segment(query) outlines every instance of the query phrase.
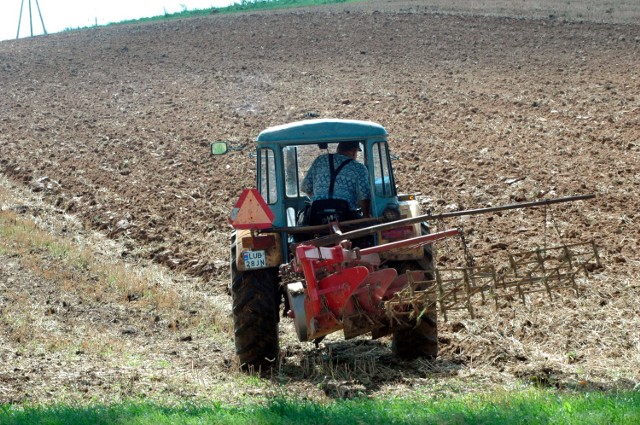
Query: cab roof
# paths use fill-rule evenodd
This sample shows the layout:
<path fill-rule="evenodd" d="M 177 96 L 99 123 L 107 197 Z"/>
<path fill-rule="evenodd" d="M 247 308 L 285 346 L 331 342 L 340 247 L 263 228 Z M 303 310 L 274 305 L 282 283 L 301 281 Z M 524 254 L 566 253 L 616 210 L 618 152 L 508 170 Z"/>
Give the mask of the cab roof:
<path fill-rule="evenodd" d="M 373 138 L 385 139 L 388 134 L 385 128 L 378 124 L 367 121 L 336 119 L 315 119 L 294 122 L 266 129 L 259 134 L 256 141 L 258 144 L 267 143 L 275 143 L 284 145 L 299 144 L 313 144 L 321 142 L 336 142 L 348 140 L 363 140 Z"/>

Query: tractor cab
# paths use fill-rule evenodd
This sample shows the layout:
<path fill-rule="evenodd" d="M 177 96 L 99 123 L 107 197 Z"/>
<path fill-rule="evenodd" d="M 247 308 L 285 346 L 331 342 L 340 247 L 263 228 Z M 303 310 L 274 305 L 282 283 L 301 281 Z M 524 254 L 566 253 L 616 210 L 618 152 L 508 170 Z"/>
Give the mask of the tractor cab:
<path fill-rule="evenodd" d="M 358 142 L 361 150 L 357 160 L 366 166 L 371 190 L 371 217 L 390 220 L 419 215 L 418 205 L 412 196 L 403 196 L 398 199 L 387 138 L 388 134 L 384 127 L 375 123 L 364 121 L 329 119 L 320 120 L 307 120 L 269 128 L 261 132 L 257 138 L 257 178 L 256 185 L 258 190 L 275 216 L 273 224 L 274 228 L 289 228 L 303 224 L 300 216 L 310 205 L 311 199 L 302 189 L 302 182 L 312 163 L 319 156 L 326 153 L 335 153 L 339 142 L 352 141 Z M 419 226 L 410 226 L 406 229 L 378 235 L 375 237 L 385 241 L 412 236 L 420 233 Z M 288 246 L 293 237 L 289 234 L 282 237 L 283 258 L 288 258 Z"/>
<path fill-rule="evenodd" d="M 273 234 L 277 240 L 266 252 L 264 261 L 258 262 L 263 268 L 276 267 L 290 259 L 291 243 L 300 241 L 309 236 L 300 227 L 310 224 L 302 219 L 303 212 L 312 207 L 310 197 L 302 190 L 302 182 L 313 162 L 319 156 L 326 153 L 335 153 L 339 142 L 358 142 L 361 151 L 356 159 L 367 167 L 370 188 L 371 218 L 359 224 L 369 225 L 384 221 L 391 221 L 418 216 L 420 212 L 418 203 L 413 195 L 397 195 L 391 156 L 387 138 L 388 134 L 384 127 L 376 123 L 366 121 L 335 119 L 317 119 L 300 121 L 269 128 L 259 133 L 256 142 L 256 188 L 274 216 L 272 224 Z M 409 238 L 426 232 L 424 224 L 413 224 L 379 232 L 373 236 L 372 244 L 381 244 Z M 382 256 L 389 260 L 414 260 L 423 258 L 422 248 L 388 252 Z M 211 150 L 214 155 L 226 154 L 228 148 L 225 143 L 214 143 Z M 238 231 L 236 237 L 250 241 L 247 231 Z M 238 251 L 239 270 L 245 270 L 245 265 Z M 351 222 L 338 219 L 349 231 Z M 331 232 L 331 227 L 327 226 L 324 233 Z M 323 234 L 315 228 L 314 235 Z"/>
<path fill-rule="evenodd" d="M 387 131 L 381 126 L 372 122 L 344 120 L 308 120 L 270 128 L 260 133 L 257 139 L 257 187 L 275 215 L 274 227 L 296 226 L 296 216 L 310 201 L 308 195 L 301 190 L 302 181 L 314 160 L 320 155 L 327 153 L 335 153 L 338 143 L 346 141 L 357 141 L 362 152 L 356 159 L 368 168 L 371 191 L 371 212 L 374 217 L 382 216 L 385 209 L 397 210 L 398 202 L 387 141 Z"/>
<path fill-rule="evenodd" d="M 360 225 L 369 225 L 385 221 L 392 221 L 420 215 L 420 208 L 414 195 L 401 195 L 397 194 L 386 129 L 379 124 L 367 121 L 332 119 L 319 119 L 300 121 L 268 128 L 260 133 L 256 140 L 256 188 L 273 214 L 273 231 L 278 234 L 276 244 L 268 249 L 264 260 L 259 263 L 265 268 L 276 267 L 290 257 L 291 243 L 301 241 L 310 234 L 301 233 L 303 229 L 293 229 L 307 224 L 300 218 L 306 209 L 311 207 L 311 199 L 302 189 L 302 182 L 313 161 L 320 155 L 327 153 L 335 153 L 339 143 L 347 141 L 358 142 L 361 151 L 356 159 L 367 167 L 371 192 L 371 218 Z M 373 236 L 373 244 L 382 244 L 412 237 L 425 232 L 424 224 L 412 224 L 402 227 L 379 232 Z M 421 248 L 392 251 L 382 255 L 389 260 L 408 260 L 424 258 Z M 213 143 L 211 149 L 214 155 L 226 154 L 228 148 L 225 143 Z M 238 266 L 242 271 L 245 266 L 239 254 Z M 246 238 L 247 231 L 239 231 L 237 236 Z M 347 222 L 342 224 L 348 230 L 354 227 Z M 325 233 L 331 231 L 327 226 Z"/>

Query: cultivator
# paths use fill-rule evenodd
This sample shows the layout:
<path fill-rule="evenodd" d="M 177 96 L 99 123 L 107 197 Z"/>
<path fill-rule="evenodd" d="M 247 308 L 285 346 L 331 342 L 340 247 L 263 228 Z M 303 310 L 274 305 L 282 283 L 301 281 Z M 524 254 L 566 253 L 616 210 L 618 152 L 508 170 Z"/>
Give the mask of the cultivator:
<path fill-rule="evenodd" d="M 331 332 L 342 331 L 347 339 L 370 332 L 374 338 L 392 333 L 392 352 L 400 358 L 435 358 L 438 352 L 437 315 L 449 316 L 454 310 L 466 310 L 474 317 L 477 303 L 494 301 L 498 307 L 503 299 L 521 299 L 524 303 L 535 291 L 551 296 L 566 287 L 578 292 L 575 268 L 593 269 L 600 266 L 595 245 L 591 245 L 593 254 L 583 253 L 578 245 L 512 255 L 510 271 L 497 271 L 490 266 L 478 266 L 472 261 L 462 231 L 454 229 L 432 234 L 428 224 L 452 217 L 466 216 L 591 199 L 595 195 L 584 195 L 438 214 L 421 215 L 421 207 L 415 195 L 398 193 L 386 128 L 376 123 L 355 120 L 315 119 L 290 123 L 265 129 L 256 138 L 256 188 L 244 190 L 229 219 L 234 229 L 230 239 L 230 285 L 236 351 L 241 365 L 254 368 L 272 368 L 279 356 L 279 330 L 280 308 L 284 298 L 284 309 L 293 320 L 300 341 L 318 341 Z M 467 268 L 435 269 L 430 244 L 441 239 L 459 237 L 464 248 Z M 328 191 L 314 180 L 316 166 L 326 157 L 331 165 L 336 158 L 343 162 L 338 168 L 328 167 L 326 172 Z M 346 199 L 333 199 L 333 190 L 339 183 L 344 184 L 342 195 L 348 192 L 369 217 L 346 220 L 360 215 Z M 224 141 L 211 144 L 212 155 L 224 155 L 231 149 Z M 338 174 L 344 165 L 358 171 L 358 191 L 353 177 Z M 340 159 L 341 145 L 354 147 L 346 160 Z M 369 193 L 360 193 L 368 185 Z"/>
<path fill-rule="evenodd" d="M 579 295 L 578 276 L 581 271 L 586 276 L 593 271 L 602 267 L 595 241 L 579 243 L 549 248 L 543 248 L 509 255 L 510 267 L 498 272 L 494 266 L 478 266 L 451 268 L 437 268 L 433 270 L 434 279 L 418 283 L 423 287 L 429 288 L 425 291 L 435 304 L 446 322 L 451 311 L 464 310 L 475 319 L 475 306 L 493 302 L 496 310 L 503 305 L 510 305 L 512 300 L 519 299 L 523 304 L 527 304 L 527 296 L 538 293 L 546 294 L 552 302 L 558 293 L 564 290 L 570 290 Z"/>
<path fill-rule="evenodd" d="M 304 243 L 297 246 L 295 252 L 296 257 L 292 262 L 281 267 L 281 275 L 303 274 L 306 285 L 300 281 L 287 284 L 291 318 L 295 318 L 295 326 L 300 341 L 313 340 L 342 329 L 346 339 L 370 332 L 377 336 L 386 335 L 396 329 L 408 326 L 433 304 L 426 298 L 416 295 L 419 291 L 417 286 L 407 283 L 426 281 L 427 272 L 415 270 L 400 274 L 393 268 L 382 268 L 379 253 L 394 249 L 420 246 L 459 234 L 457 228 L 445 231 L 362 249 L 350 249 L 347 242 L 331 247 L 318 247 Z"/>
<path fill-rule="evenodd" d="M 331 248 L 319 248 L 302 244 L 296 249 L 297 259 L 282 268 L 283 273 L 304 273 L 306 284 L 298 282 L 288 284 L 289 301 L 299 339 L 303 341 L 317 339 L 341 329 L 347 339 L 371 332 L 374 338 L 414 325 L 431 310 L 437 309 L 446 322 L 452 311 L 464 310 L 475 319 L 475 306 L 493 303 L 496 310 L 518 298 L 525 305 L 530 294 L 543 293 L 552 301 L 559 292 L 569 289 L 579 296 L 578 275 L 582 271 L 587 277 L 590 272 L 602 267 L 596 244 L 592 242 L 574 244 L 517 253 L 509 255 L 511 267 L 498 272 L 493 265 L 408 271 L 400 276 L 395 269 L 381 268 L 377 252 L 391 248 L 383 245 L 371 249 L 351 250 L 338 246 Z M 452 229 L 421 238 L 420 245 L 460 234 L 458 230 Z M 406 241 L 408 245 L 416 245 L 415 241 Z"/>
<path fill-rule="evenodd" d="M 425 245 L 442 239 L 459 236 L 468 255 L 468 249 L 461 230 L 454 229 L 363 249 L 351 249 L 349 240 L 375 231 L 405 224 L 400 222 L 379 225 L 341 234 L 335 222 L 329 226 L 338 233 L 296 245 L 294 261 L 281 266 L 281 276 L 305 278 L 286 285 L 290 308 L 289 315 L 293 318 L 300 341 L 317 340 L 330 333 L 342 330 L 346 339 L 370 332 L 375 338 L 414 326 L 420 321 L 435 317 L 436 309 L 447 321 L 452 311 L 464 310 L 474 319 L 476 315 L 475 306 L 493 302 L 496 309 L 517 298 L 526 304 L 528 294 L 545 293 L 551 301 L 559 291 L 569 289 L 579 294 L 577 276 L 580 271 L 587 273 L 601 267 L 600 259 L 594 242 L 565 245 L 551 248 L 543 248 L 509 255 L 510 267 L 497 271 L 494 266 L 477 266 L 471 258 L 467 267 L 399 271 L 393 268 L 386 268 L 380 257 L 380 253 Z M 340 241 L 336 246 L 324 246 Z"/>

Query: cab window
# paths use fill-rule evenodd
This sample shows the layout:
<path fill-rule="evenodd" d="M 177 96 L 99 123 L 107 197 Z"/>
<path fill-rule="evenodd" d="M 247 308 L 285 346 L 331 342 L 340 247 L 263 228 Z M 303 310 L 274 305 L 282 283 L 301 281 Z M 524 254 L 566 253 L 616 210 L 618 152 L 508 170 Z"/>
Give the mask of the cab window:
<path fill-rule="evenodd" d="M 390 158 L 387 144 L 384 142 L 380 142 L 373 145 L 372 159 L 374 175 L 374 189 L 376 196 L 385 197 L 396 196 L 395 184 L 391 170 Z"/>
<path fill-rule="evenodd" d="M 285 187 L 286 198 L 295 198 L 308 196 L 300 188 L 303 180 L 315 159 L 321 155 L 329 153 L 335 153 L 337 148 L 338 143 L 332 143 L 320 142 L 316 144 L 312 144 L 292 146 L 287 146 L 283 148 Z M 359 155 L 357 161 L 364 164 L 364 155 Z"/>
<path fill-rule="evenodd" d="M 260 178 L 258 183 L 260 192 L 267 204 L 273 204 L 278 201 L 278 197 L 276 179 L 275 157 L 272 149 L 263 148 L 258 151 L 259 159 L 258 163 L 259 169 L 259 176 Z"/>
<path fill-rule="evenodd" d="M 302 178 L 299 171 L 300 166 L 298 154 L 299 148 L 298 146 L 288 146 L 283 148 L 283 152 L 285 176 L 285 192 L 287 197 L 292 198 L 300 197 L 301 195 L 300 186 Z"/>

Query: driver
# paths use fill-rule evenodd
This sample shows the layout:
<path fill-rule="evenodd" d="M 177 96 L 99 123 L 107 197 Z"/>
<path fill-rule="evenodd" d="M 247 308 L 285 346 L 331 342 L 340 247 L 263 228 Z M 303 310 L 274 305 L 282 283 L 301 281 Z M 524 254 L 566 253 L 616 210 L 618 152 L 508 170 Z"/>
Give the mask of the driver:
<path fill-rule="evenodd" d="M 348 202 L 351 219 L 360 216 L 370 217 L 370 191 L 369 174 L 365 165 L 356 161 L 358 153 L 361 149 L 357 140 L 339 143 L 335 154 L 323 154 L 315 159 L 302 182 L 301 189 L 311 197 L 312 201 L 331 199 L 340 199 Z"/>

